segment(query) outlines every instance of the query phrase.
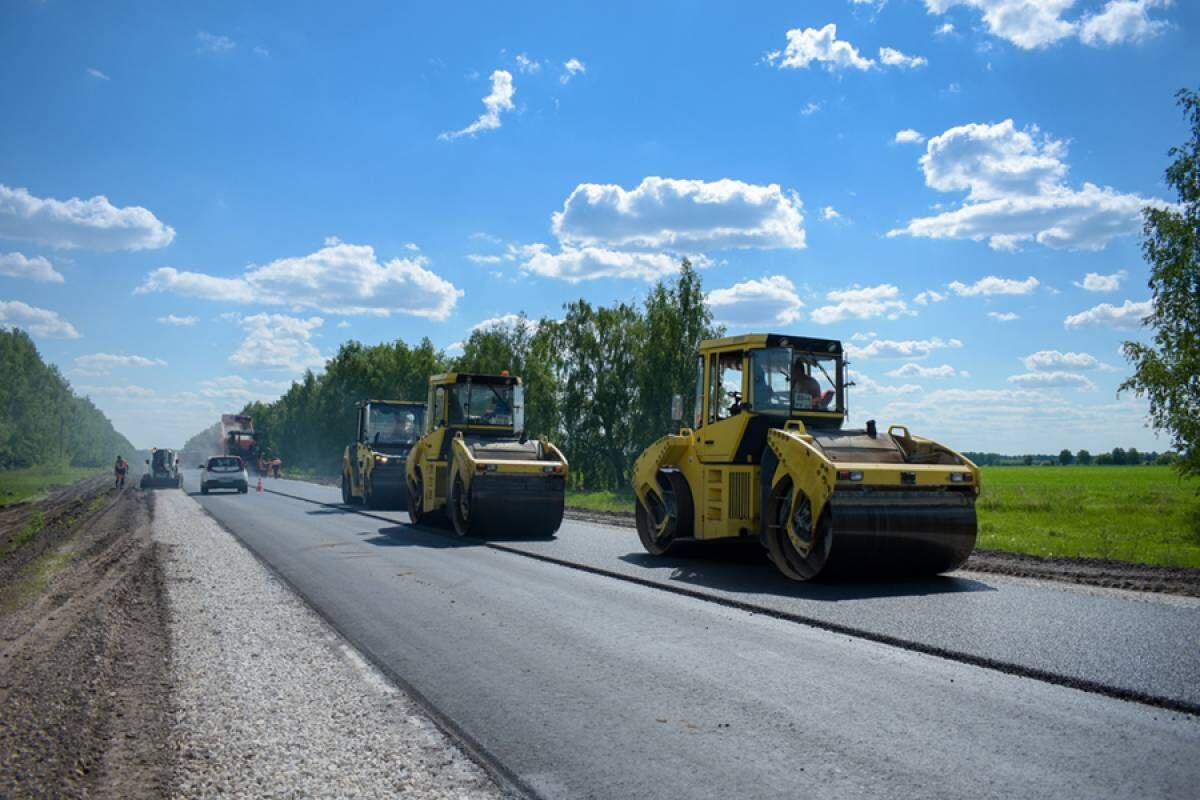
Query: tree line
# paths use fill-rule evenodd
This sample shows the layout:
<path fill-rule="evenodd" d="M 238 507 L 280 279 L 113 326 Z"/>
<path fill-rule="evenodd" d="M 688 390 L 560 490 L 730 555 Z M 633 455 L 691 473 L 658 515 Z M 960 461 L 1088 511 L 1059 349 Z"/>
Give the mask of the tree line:
<path fill-rule="evenodd" d="M 646 445 L 679 425 L 671 419 L 671 397 L 679 393 L 689 400 L 694 393 L 696 345 L 703 339 L 720 335 L 705 301 L 700 276 L 686 260 L 675 278 L 655 284 L 642 302 L 599 306 L 582 299 L 565 305 L 562 319 L 530 320 L 523 314 L 513 323 L 473 331 L 457 357 L 435 348 L 427 338 L 413 346 L 401 340 L 370 346 L 354 341 L 344 343 L 319 376 L 309 371 L 277 401 L 248 403 L 241 412 L 252 416 L 261 445 L 282 459 L 286 470 L 333 475 L 340 471 L 342 450 L 355 436 L 355 404 L 365 398 L 425 400 L 429 376 L 450 370 L 494 374 L 507 370 L 524 381 L 526 429 L 531 436 L 546 436 L 566 453 L 576 489 L 609 489 L 626 486 L 632 462 Z M 185 452 L 216 436 L 208 430 L 185 445 Z"/>
<path fill-rule="evenodd" d="M 99 467 L 113 462 L 119 453 L 132 460 L 137 456 L 133 445 L 113 428 L 111 421 L 87 398 L 77 396 L 56 366 L 46 364 L 29 335 L 21 329 L 0 329 L 0 374 L 5 377 L 0 383 L 0 469 L 39 467 Z"/>
<path fill-rule="evenodd" d="M 964 455 L 980 466 L 1049 465 L 1109 466 L 1148 465 L 1177 465 L 1180 456 L 1173 452 L 1140 451 L 1136 448 L 1127 448 L 1115 447 L 1111 451 L 1092 454 L 1088 449 L 1081 449 L 1076 452 L 1064 448 L 1059 454 L 1038 454 L 1010 455 L 988 452 L 976 452 L 964 451 Z"/>

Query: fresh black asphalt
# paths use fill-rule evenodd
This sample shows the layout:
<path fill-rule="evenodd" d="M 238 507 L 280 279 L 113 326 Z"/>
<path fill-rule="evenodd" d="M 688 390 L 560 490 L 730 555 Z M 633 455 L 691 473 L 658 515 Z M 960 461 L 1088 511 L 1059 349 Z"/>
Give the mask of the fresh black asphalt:
<path fill-rule="evenodd" d="M 552 542 L 505 541 L 503 545 L 637 575 L 749 604 L 738 608 L 585 572 L 408 526 L 403 512 L 370 517 L 277 494 L 254 493 L 195 498 L 373 660 L 416 692 L 473 743 L 534 793 L 546 797 L 737 797 L 972 796 L 1191 797 L 1200 774 L 1200 721 L 1189 715 L 1092 694 L 812 627 L 753 611 L 753 605 L 975 652 L 1175 698 L 1197 698 L 1199 611 L 1194 607 L 973 575 L 909 583 L 800 586 L 783 581 L 758 559 L 646 561 L 631 531 L 568 522 Z M 327 504 L 336 502 L 337 490 L 293 481 L 270 481 L 270 488 Z"/>

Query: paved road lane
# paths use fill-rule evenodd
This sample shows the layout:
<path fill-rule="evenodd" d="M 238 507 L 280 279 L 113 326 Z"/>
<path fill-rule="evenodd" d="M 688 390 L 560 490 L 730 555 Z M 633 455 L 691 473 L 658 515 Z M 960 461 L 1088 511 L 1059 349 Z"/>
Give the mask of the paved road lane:
<path fill-rule="evenodd" d="M 1138 602 L 1132 594 L 971 573 L 894 583 L 803 585 L 786 580 L 752 550 L 735 564 L 718 558 L 654 558 L 644 553 L 632 529 L 567 521 L 554 541 L 502 541 L 503 546 L 679 587 L 824 623 L 892 637 L 930 647 L 1200 707 L 1200 604 L 1193 599 L 1141 595 Z M 294 481 L 270 481 L 268 488 L 325 503 L 340 502 L 337 488 Z M 370 512 L 406 525 L 406 512 Z"/>
<path fill-rule="evenodd" d="M 501 552 L 450 537 L 269 494 L 196 498 L 366 653 L 413 688 L 536 792 L 547 797 L 837 797 L 918 795 L 924 797 L 1191 797 L 1200 774 L 1200 724 L 1195 718 L 997 673 Z"/>

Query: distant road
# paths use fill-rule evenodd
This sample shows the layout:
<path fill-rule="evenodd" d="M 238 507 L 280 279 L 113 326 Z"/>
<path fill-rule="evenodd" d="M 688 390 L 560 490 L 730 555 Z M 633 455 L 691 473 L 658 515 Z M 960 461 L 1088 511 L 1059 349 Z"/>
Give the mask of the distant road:
<path fill-rule="evenodd" d="M 974 574 L 898 584 L 807 586 L 786 582 L 759 560 L 647 560 L 632 531 L 568 522 L 555 541 L 484 543 L 408 526 L 403 512 L 360 514 L 336 508 L 338 490 L 296 481 L 268 481 L 273 493 L 196 497 L 214 516 L 286 579 L 355 645 L 417 694 L 530 792 L 545 797 L 678 798 L 905 796 L 938 797 L 1193 797 L 1200 774 L 1200 719 L 1172 709 L 1200 706 L 1200 610 L 1193 601 L 1165 601 Z M 1154 706 L 1105 696 L 1144 696 Z"/>

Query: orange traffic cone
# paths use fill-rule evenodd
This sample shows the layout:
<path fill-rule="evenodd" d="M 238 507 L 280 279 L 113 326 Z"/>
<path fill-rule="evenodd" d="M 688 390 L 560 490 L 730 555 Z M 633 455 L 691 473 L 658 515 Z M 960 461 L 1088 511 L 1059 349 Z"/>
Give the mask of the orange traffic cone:
<path fill-rule="evenodd" d="M 264 491 L 262 479 L 261 474 L 258 478 L 256 489 L 257 492 L 261 492 Z"/>

